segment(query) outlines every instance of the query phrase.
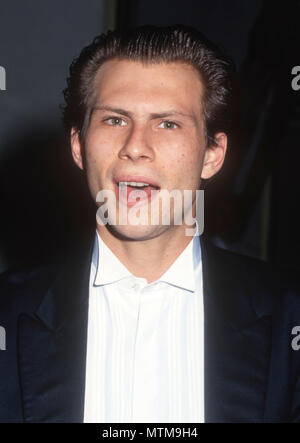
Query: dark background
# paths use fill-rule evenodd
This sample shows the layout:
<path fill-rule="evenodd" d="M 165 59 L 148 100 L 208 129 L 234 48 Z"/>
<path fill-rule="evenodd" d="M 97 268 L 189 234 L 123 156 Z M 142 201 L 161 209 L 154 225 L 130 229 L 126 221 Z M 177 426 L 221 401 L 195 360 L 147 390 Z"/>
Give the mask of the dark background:
<path fill-rule="evenodd" d="M 6 91 L 0 91 L 0 188 L 1 207 L 0 228 L 0 272 L 13 266 L 34 262 L 48 261 L 63 253 L 94 220 L 95 212 L 83 177 L 73 164 L 67 141 L 64 137 L 59 106 L 63 101 L 62 91 L 65 87 L 69 64 L 82 48 L 96 35 L 108 29 L 146 24 L 165 25 L 181 23 L 195 26 L 232 56 L 239 71 L 241 107 L 236 117 L 236 129 L 223 169 L 205 192 L 205 231 L 220 246 L 282 265 L 300 266 L 299 245 L 300 210 L 298 212 L 300 145 L 300 93 L 291 89 L 292 67 L 300 65 L 300 31 L 298 26 L 300 15 L 300 0 L 277 2 L 267 0 L 171 0 L 137 0 L 131 1 L 119 0 L 16 0 L 6 1 L 0 0 L 0 65 L 6 69 Z"/>

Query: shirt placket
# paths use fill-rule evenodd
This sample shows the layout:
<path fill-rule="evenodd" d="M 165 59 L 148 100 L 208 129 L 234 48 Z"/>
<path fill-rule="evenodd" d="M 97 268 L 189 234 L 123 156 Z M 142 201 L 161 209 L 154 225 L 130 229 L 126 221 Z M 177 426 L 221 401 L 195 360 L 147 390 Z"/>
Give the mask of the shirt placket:
<path fill-rule="evenodd" d="M 157 414 L 157 400 L 158 402 L 157 391 L 157 339 L 158 333 L 156 324 L 158 316 L 158 304 L 157 295 L 154 287 L 147 287 L 143 288 L 139 287 L 139 289 L 135 289 L 139 292 L 139 311 L 135 345 L 134 364 L 133 396 L 132 409 L 132 418 L 137 422 L 149 421 L 156 418 Z"/>

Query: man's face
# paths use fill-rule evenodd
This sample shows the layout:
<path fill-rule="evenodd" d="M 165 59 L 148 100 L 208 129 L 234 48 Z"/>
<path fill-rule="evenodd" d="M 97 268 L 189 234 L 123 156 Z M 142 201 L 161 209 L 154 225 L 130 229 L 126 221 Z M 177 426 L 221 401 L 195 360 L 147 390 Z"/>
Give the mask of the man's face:
<path fill-rule="evenodd" d="M 205 149 L 205 133 L 201 102 L 203 94 L 203 87 L 198 74 L 194 68 L 183 63 L 149 64 L 124 60 L 112 60 L 103 64 L 96 77 L 95 103 L 85 138 L 84 147 L 80 143 L 78 135 L 72 135 L 72 148 L 74 160 L 83 169 L 82 155 L 86 156 L 84 166 L 86 170 L 89 188 L 95 202 L 99 190 L 112 190 L 117 198 L 117 218 L 119 213 L 118 204 L 127 204 L 127 211 L 131 210 L 130 203 L 120 196 L 120 182 L 135 182 L 148 183 L 152 186 L 143 188 L 149 210 L 159 194 L 148 191 L 169 190 L 192 190 L 195 197 L 195 192 L 200 186 L 201 178 L 207 178 L 214 174 L 221 167 L 225 153 L 226 145 L 221 158 L 219 148 Z M 129 239 L 142 240 L 156 237 L 170 229 L 174 229 L 173 205 L 171 205 L 171 226 L 165 225 L 117 225 L 112 228 L 117 234 Z M 136 193 L 131 195 L 138 195 L 139 187 Z"/>

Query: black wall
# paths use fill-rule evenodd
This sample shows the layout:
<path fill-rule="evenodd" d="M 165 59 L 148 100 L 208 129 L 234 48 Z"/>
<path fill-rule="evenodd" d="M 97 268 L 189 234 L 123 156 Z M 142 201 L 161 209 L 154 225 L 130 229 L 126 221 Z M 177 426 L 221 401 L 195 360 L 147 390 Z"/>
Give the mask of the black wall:
<path fill-rule="evenodd" d="M 1 206 L 0 229 L 0 271 L 17 264 L 46 260 L 58 251 L 62 252 L 68 245 L 70 234 L 74 237 L 83 221 L 83 214 L 87 209 L 82 207 L 88 199 L 82 199 L 81 179 L 71 161 L 68 146 L 64 139 L 59 105 L 63 102 L 62 90 L 66 87 L 66 79 L 70 63 L 83 46 L 87 45 L 95 35 L 103 32 L 106 2 L 99 0 L 47 0 L 0 0 L 0 65 L 6 69 L 6 91 L 0 91 L 0 190 Z"/>
<path fill-rule="evenodd" d="M 1 206 L 0 229 L 0 271 L 17 264 L 46 260 L 67 248 L 87 224 L 94 222 L 94 210 L 83 178 L 73 164 L 63 132 L 59 105 L 63 100 L 62 93 L 71 59 L 97 34 L 113 26 L 114 20 L 120 28 L 144 24 L 166 25 L 177 23 L 192 25 L 198 28 L 233 57 L 239 71 L 241 108 L 236 118 L 237 130 L 232 140 L 224 168 L 206 191 L 205 231 L 221 246 L 278 263 L 300 266 L 299 245 L 299 166 L 300 92 L 291 88 L 292 68 L 300 64 L 298 21 L 300 14 L 300 0 L 279 3 L 268 0 L 172 0 L 127 0 L 62 0 L 45 1 L 35 0 L 0 0 L 0 66 L 5 67 L 7 78 L 6 91 L 0 91 L 0 190 Z"/>

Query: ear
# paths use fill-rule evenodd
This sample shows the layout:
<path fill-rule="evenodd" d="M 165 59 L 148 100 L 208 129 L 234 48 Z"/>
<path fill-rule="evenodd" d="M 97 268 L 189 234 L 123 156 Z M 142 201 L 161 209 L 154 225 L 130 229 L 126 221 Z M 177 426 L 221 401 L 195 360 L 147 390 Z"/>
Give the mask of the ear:
<path fill-rule="evenodd" d="M 209 179 L 219 171 L 223 165 L 227 148 L 227 135 L 224 133 L 216 133 L 214 139 L 216 144 L 210 147 L 207 147 L 205 151 L 201 177 L 203 179 Z"/>
<path fill-rule="evenodd" d="M 83 170 L 83 159 L 82 150 L 83 152 L 82 144 L 80 138 L 79 131 L 75 128 L 74 127 L 71 129 L 71 133 L 70 137 L 72 154 L 74 161 L 79 168 Z"/>

